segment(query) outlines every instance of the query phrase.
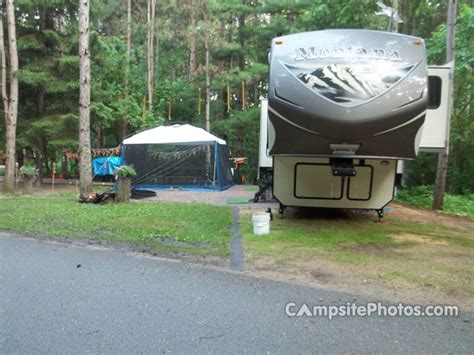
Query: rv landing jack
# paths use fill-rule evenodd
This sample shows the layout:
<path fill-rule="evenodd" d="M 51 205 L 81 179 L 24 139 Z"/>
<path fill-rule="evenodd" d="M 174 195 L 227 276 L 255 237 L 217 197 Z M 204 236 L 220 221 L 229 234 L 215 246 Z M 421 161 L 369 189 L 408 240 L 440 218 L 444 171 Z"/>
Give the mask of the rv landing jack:
<path fill-rule="evenodd" d="M 284 211 L 286 207 L 285 205 L 284 207 L 284 205 L 280 203 L 279 208 L 279 214 L 282 215 L 283 215 Z"/>
<path fill-rule="evenodd" d="M 384 220 L 384 209 L 382 208 L 383 209 L 378 209 L 377 212 L 378 218 L 378 222 L 383 222 Z"/>

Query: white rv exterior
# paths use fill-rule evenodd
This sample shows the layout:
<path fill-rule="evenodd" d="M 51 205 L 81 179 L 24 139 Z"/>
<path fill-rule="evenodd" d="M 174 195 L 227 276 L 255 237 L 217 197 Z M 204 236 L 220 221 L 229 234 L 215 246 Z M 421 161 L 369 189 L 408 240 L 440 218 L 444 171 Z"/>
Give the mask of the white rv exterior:
<path fill-rule="evenodd" d="M 449 82 L 451 75 L 451 66 L 428 67 L 424 79 L 422 70 L 410 79 L 409 75 L 415 70 L 408 71 L 405 78 L 396 79 L 404 85 L 393 84 L 388 90 L 368 100 L 366 109 L 363 99 L 355 95 L 349 96 L 350 103 L 331 102 L 341 97 L 340 88 L 336 98 L 316 93 L 313 100 L 321 100 L 321 109 L 313 102 L 309 103 L 310 91 L 298 84 L 300 78 L 308 87 L 308 75 L 293 74 L 295 66 L 287 63 L 290 57 L 286 52 L 281 55 L 285 59 L 274 74 L 270 71 L 270 90 L 273 106 L 265 99 L 261 101 L 259 168 L 273 168 L 273 194 L 280 203 L 280 213 L 288 206 L 360 209 L 374 209 L 383 217 L 383 207 L 393 200 L 397 174 L 402 174 L 405 160 L 413 159 L 419 151 L 428 152 L 441 152 L 449 148 Z M 320 68 L 324 65 L 332 70 L 327 58 L 320 59 L 314 52 L 307 65 L 298 58 L 298 68 Z M 368 132 L 373 129 L 363 118 L 364 108 L 376 126 L 383 127 L 379 132 L 364 134 L 364 128 Z M 418 84 L 424 80 L 425 89 L 415 92 L 406 84 L 414 81 Z M 423 59 L 411 58 L 412 68 L 420 69 Z M 390 106 L 398 99 L 397 106 L 406 111 L 405 116 Z M 365 128 L 351 120 L 351 110 L 358 114 L 357 118 Z M 344 122 L 354 126 L 354 140 L 345 126 Z M 387 106 L 388 123 L 383 122 L 383 105 Z M 308 33 L 305 38 L 296 36 L 299 46 L 313 33 Z M 402 39 L 407 47 L 414 38 L 407 36 Z M 349 65 L 359 65 L 358 58 L 352 58 Z M 326 84 L 315 79 L 319 91 Z M 367 31 L 364 35 L 374 42 L 371 36 L 374 31 Z M 331 133 L 330 126 L 345 127 Z M 389 123 L 393 116 L 397 115 L 398 123 Z M 301 50 L 306 59 L 310 57 L 309 51 Z M 294 90 L 284 89 L 287 83 L 294 86 Z M 301 102 L 297 102 L 299 92 L 305 97 Z M 339 68 L 347 65 L 337 58 Z M 288 36 L 279 42 L 288 42 L 292 37 Z M 327 83 L 335 81 L 320 75 Z M 331 103 L 335 107 L 336 117 L 331 111 Z M 281 98 L 286 91 L 291 99 Z M 349 31 L 340 31 L 341 39 Z M 304 113 L 302 119 L 296 115 L 300 111 Z M 342 78 L 334 70 L 334 78 Z M 319 135 L 319 127 L 327 132 Z M 419 108 L 409 108 L 414 102 Z M 318 38 L 324 38 L 324 34 L 317 33 Z M 346 119 L 341 112 L 349 113 Z M 296 133 L 301 131 L 301 141 Z M 382 153 L 377 156 L 377 146 Z M 405 53 L 400 49 L 400 58 Z M 353 73 L 349 68 L 344 73 Z M 423 58 L 421 51 L 417 58 Z M 381 105 L 377 105 L 377 100 L 381 100 Z M 382 47 L 379 41 L 376 46 Z M 388 137 L 385 145 L 384 137 Z M 323 69 L 317 69 L 323 74 Z"/>

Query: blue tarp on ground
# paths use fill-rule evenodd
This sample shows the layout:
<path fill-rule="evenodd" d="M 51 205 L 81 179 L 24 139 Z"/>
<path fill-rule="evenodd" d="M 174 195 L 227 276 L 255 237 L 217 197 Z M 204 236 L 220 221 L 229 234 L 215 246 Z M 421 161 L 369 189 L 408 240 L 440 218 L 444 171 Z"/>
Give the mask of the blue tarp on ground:
<path fill-rule="evenodd" d="M 122 159 L 119 157 L 102 157 L 100 158 L 95 158 L 92 163 L 93 173 L 94 175 L 99 176 L 114 175 L 116 169 L 122 165 Z"/>

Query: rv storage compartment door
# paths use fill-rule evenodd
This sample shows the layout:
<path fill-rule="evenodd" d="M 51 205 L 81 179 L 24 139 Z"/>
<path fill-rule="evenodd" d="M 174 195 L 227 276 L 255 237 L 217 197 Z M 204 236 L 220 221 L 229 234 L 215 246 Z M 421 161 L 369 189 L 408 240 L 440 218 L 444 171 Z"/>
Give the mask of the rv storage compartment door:
<path fill-rule="evenodd" d="M 422 130 L 422 132 L 419 150 L 423 152 L 442 152 L 446 148 L 449 141 L 449 103 L 450 97 L 449 93 L 450 67 L 429 67 L 428 71 L 429 77 L 429 88 L 428 90 L 429 102 L 425 120 Z"/>
<path fill-rule="evenodd" d="M 350 200 L 356 200 L 365 201 L 370 200 L 373 181 L 373 166 L 355 166 L 356 176 L 348 178 L 347 197 Z"/>
<path fill-rule="evenodd" d="M 299 163 L 295 165 L 295 197 L 300 198 L 323 199 L 341 199 L 343 196 L 343 191 L 342 178 L 338 176 L 333 176 L 331 165 L 327 164 L 307 163 Z"/>

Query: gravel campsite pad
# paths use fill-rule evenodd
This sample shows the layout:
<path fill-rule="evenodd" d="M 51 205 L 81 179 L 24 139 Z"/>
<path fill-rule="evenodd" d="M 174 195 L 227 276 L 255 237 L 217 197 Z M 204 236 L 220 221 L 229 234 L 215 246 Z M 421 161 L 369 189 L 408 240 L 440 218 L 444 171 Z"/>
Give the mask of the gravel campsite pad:
<path fill-rule="evenodd" d="M 176 189 L 156 190 L 156 196 L 150 197 L 145 200 L 149 201 L 185 202 L 191 202 L 207 203 L 221 205 L 240 205 L 251 204 L 250 201 L 258 190 L 256 186 L 244 185 L 235 185 L 225 191 L 201 190 L 193 191 Z"/>

